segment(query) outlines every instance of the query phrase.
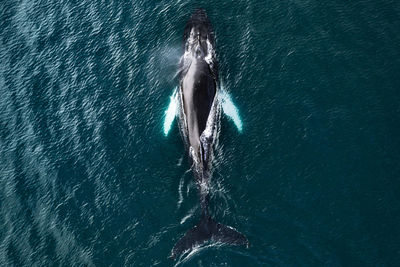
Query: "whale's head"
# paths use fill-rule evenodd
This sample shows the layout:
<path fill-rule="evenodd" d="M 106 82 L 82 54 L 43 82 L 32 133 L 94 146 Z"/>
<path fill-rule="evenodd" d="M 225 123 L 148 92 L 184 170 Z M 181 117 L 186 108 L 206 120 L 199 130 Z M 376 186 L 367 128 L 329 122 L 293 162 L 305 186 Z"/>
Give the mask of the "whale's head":
<path fill-rule="evenodd" d="M 199 59 L 200 58 L 204 59 L 208 55 L 214 44 L 214 36 L 209 19 L 203 9 L 196 9 L 189 20 L 185 28 L 184 37 L 185 49 L 185 53 L 189 54 L 193 58 Z"/>

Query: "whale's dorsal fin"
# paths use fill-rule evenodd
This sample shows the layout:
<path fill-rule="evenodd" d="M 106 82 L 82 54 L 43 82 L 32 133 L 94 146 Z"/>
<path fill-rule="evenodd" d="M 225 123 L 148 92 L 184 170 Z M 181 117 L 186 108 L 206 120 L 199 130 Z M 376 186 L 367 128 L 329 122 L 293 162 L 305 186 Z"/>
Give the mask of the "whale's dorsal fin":
<path fill-rule="evenodd" d="M 163 128 L 164 135 L 167 136 L 171 128 L 172 124 L 174 120 L 177 115 L 178 111 L 178 98 L 177 87 L 175 87 L 173 91 L 173 93 L 170 97 L 170 102 L 166 111 L 165 112 Z"/>
<path fill-rule="evenodd" d="M 234 104 L 231 97 L 227 91 L 223 88 L 222 87 L 219 91 L 218 95 L 218 99 L 222 106 L 223 112 L 224 114 L 228 116 L 228 118 L 232 120 L 239 132 L 242 132 L 243 126 L 243 124 L 239 114 L 239 110 L 238 109 Z"/>

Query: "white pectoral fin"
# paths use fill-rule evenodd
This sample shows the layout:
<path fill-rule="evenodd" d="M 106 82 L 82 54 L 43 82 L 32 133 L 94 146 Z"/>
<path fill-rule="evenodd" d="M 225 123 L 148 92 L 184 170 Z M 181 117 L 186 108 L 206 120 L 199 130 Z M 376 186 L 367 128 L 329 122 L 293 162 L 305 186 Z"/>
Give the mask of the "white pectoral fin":
<path fill-rule="evenodd" d="M 239 110 L 238 109 L 234 104 L 231 97 L 227 91 L 223 89 L 221 89 L 218 95 L 219 96 L 219 100 L 222 106 L 223 112 L 228 118 L 232 120 L 239 132 L 242 132 L 243 126 L 243 124 L 239 114 Z"/>
<path fill-rule="evenodd" d="M 177 88 L 176 87 L 173 91 L 173 93 L 170 97 L 170 101 L 167 110 L 165 111 L 163 129 L 165 137 L 166 136 L 167 136 L 171 128 L 173 122 L 177 114 L 178 106 Z"/>

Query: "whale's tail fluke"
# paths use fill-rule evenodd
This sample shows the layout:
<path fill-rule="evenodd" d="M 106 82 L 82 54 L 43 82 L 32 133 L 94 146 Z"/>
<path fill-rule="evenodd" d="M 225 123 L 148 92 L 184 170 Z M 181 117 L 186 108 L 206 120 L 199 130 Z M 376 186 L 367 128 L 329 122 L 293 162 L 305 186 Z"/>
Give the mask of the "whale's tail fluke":
<path fill-rule="evenodd" d="M 172 250 L 171 254 L 171 258 L 175 259 L 176 257 L 185 252 L 189 251 L 193 248 L 202 244 L 208 241 L 211 241 L 219 243 L 234 245 L 246 245 L 246 247 L 249 247 L 249 243 L 246 237 L 242 234 L 237 231 L 233 228 L 219 223 L 214 220 L 208 215 L 203 215 L 201 220 L 196 226 L 191 229 L 177 242 Z"/>

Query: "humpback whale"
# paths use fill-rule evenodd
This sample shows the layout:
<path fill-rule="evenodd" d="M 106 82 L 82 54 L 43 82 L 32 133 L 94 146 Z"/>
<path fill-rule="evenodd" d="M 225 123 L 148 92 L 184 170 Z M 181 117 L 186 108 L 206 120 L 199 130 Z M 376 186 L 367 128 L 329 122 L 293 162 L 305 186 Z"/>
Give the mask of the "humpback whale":
<path fill-rule="evenodd" d="M 186 25 L 184 32 L 184 53 L 180 62 L 180 78 L 179 87 L 173 98 L 178 102 L 179 128 L 190 158 L 193 163 L 192 168 L 194 178 L 199 194 L 200 204 L 202 212 L 200 222 L 191 229 L 187 231 L 183 237 L 178 240 L 171 252 L 171 257 L 175 258 L 183 253 L 190 251 L 195 247 L 209 241 L 220 243 L 238 245 L 249 245 L 247 238 L 233 228 L 217 222 L 212 218 L 209 212 L 209 190 L 212 167 L 213 144 L 219 132 L 218 127 L 221 104 L 219 100 L 218 75 L 218 67 L 215 52 L 215 38 L 210 22 L 204 10 L 198 8 L 192 15 Z M 171 121 L 171 117 L 165 120 Z"/>

